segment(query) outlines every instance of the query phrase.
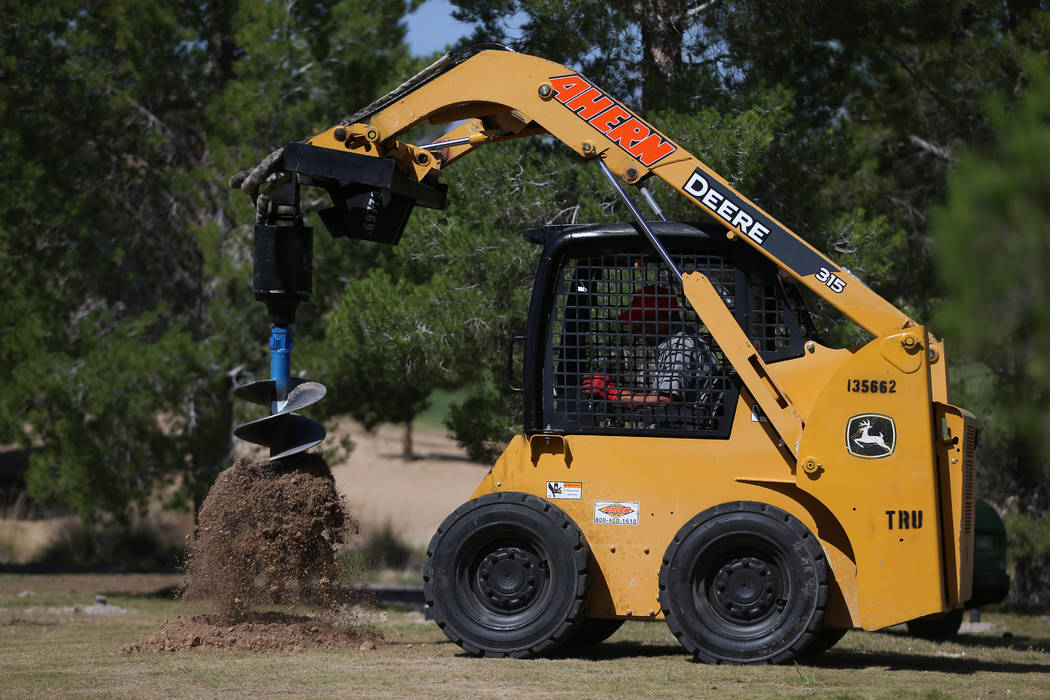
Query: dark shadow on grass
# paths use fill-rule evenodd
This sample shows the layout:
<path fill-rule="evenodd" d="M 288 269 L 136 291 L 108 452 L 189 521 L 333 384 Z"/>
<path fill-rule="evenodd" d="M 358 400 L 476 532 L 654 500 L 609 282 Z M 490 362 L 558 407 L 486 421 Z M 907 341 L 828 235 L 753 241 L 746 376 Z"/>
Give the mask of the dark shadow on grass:
<path fill-rule="evenodd" d="M 800 664 L 809 667 L 835 669 L 861 669 L 873 667 L 885 667 L 891 671 L 930 671 L 963 675 L 971 675 L 982 672 L 1017 673 L 1050 673 L 1050 664 L 982 661 L 969 656 L 957 658 L 953 658 L 928 654 L 914 654 L 895 652 L 873 652 L 832 649 L 816 658 Z M 1019 650 L 1027 650 L 1026 646 Z"/>
<path fill-rule="evenodd" d="M 1050 640 L 1044 637 L 1038 637 L 1016 636 L 1008 632 L 999 636 L 987 635 L 961 634 L 946 640 L 924 640 L 902 631 L 892 630 L 882 630 L 878 633 L 901 638 L 908 638 L 932 643 L 947 642 L 966 647 L 984 647 L 1050 653 Z"/>
<path fill-rule="evenodd" d="M 611 660 L 625 658 L 634 658 L 643 659 L 647 657 L 655 657 L 676 655 L 685 657 L 686 653 L 679 645 L 647 645 L 635 642 L 612 642 L 577 650 L 559 649 L 553 652 L 542 654 L 538 658 L 542 659 L 598 661 Z M 464 652 L 455 655 L 460 658 L 478 658 L 477 656 Z M 451 642 L 443 639 L 442 644 Z"/>
<path fill-rule="evenodd" d="M 640 658 L 670 656 L 674 655 L 686 657 L 688 653 L 680 646 L 675 644 L 657 645 L 651 645 L 628 641 L 608 642 L 580 649 L 559 649 L 551 658 L 566 658 L 597 661 L 636 657 Z"/>
<path fill-rule="evenodd" d="M 174 585 L 164 586 L 154 590 L 141 592 L 113 591 L 101 591 L 101 594 L 110 597 L 116 597 L 129 598 L 175 600 L 179 599 L 182 587 L 179 583 Z"/>
<path fill-rule="evenodd" d="M 454 645 L 452 641 L 446 638 L 431 640 L 405 639 L 384 639 L 383 645 L 389 647 L 426 647 L 435 646 Z M 454 654 L 459 658 L 478 658 L 463 651 Z"/>
<path fill-rule="evenodd" d="M 970 657 L 953 658 L 926 654 L 915 654 L 892 652 L 871 652 L 833 649 L 814 659 L 797 661 L 800 666 L 835 669 L 860 669 L 872 667 L 885 667 L 894 671 L 931 671 L 967 675 L 982 672 L 1020 673 L 1050 673 L 1050 664 L 981 661 Z M 612 642 L 573 652 L 564 650 L 555 657 L 599 661 L 634 657 L 639 658 L 669 656 L 681 656 L 684 660 L 693 661 L 692 657 L 678 645 L 647 645 L 634 642 Z M 996 645 L 988 644 L 983 646 L 994 646 L 1022 651 L 1031 650 L 1045 652 L 1045 648 L 1034 643 L 1042 640 L 1015 638 L 1011 640 L 989 640 L 1002 642 Z M 980 646 L 979 640 L 975 639 L 972 646 Z"/>
<path fill-rule="evenodd" d="M 847 650 L 831 650 L 814 659 L 797 662 L 799 666 L 833 669 L 864 669 L 874 667 L 884 667 L 891 671 L 926 671 L 964 675 L 971 675 L 982 672 L 1009 673 L 1050 673 L 1050 664 L 981 661 L 970 657 L 954 658 L 923 654 L 912 654 L 892 652 L 870 652 Z M 648 645 L 635 642 L 613 642 L 579 650 L 562 650 L 540 658 L 567 659 L 590 661 L 603 661 L 627 658 L 643 659 L 649 657 L 681 656 L 684 661 L 695 661 L 678 645 Z M 477 658 L 465 652 L 456 655 L 462 658 Z M 441 644 L 450 643 L 442 639 Z M 1019 650 L 1028 650 L 1027 646 Z"/>

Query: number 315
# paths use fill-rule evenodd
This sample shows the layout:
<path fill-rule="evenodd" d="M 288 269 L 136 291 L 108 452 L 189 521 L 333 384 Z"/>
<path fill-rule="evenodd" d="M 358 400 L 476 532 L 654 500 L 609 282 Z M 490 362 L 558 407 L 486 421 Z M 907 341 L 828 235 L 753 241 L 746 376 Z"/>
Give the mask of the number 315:
<path fill-rule="evenodd" d="M 845 281 L 824 267 L 820 267 L 816 275 L 817 281 L 822 282 L 834 292 L 839 293 L 843 292 L 846 285 Z"/>

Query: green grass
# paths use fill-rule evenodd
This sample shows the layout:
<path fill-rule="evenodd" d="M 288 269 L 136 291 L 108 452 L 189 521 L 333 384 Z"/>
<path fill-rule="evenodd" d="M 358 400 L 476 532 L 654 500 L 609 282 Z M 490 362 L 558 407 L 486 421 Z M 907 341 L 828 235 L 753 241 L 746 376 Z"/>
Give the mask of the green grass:
<path fill-rule="evenodd" d="M 464 698 L 481 697 L 663 698 L 792 696 L 886 698 L 897 697 L 1050 696 L 1050 625 L 1039 617 L 986 612 L 982 620 L 996 625 L 990 634 L 965 636 L 954 642 L 938 644 L 911 638 L 898 629 L 879 633 L 852 632 L 815 663 L 769 667 L 708 666 L 691 662 L 662 624 L 629 623 L 607 642 L 582 657 L 526 661 L 469 658 L 420 614 L 391 611 L 389 620 L 376 627 L 386 640 L 373 650 L 288 653 L 190 652 L 124 655 L 116 652 L 123 645 L 150 634 L 177 615 L 194 613 L 194 609 L 170 600 L 131 595 L 110 594 L 109 602 L 129 610 L 127 615 L 106 617 L 29 611 L 25 608 L 91 603 L 94 589 L 78 590 L 78 584 L 56 585 L 48 576 L 0 576 L 0 673 L 4 697 L 212 697 L 218 694 L 248 697 L 265 695 Z M 39 590 L 32 598 L 18 597 L 18 590 Z"/>

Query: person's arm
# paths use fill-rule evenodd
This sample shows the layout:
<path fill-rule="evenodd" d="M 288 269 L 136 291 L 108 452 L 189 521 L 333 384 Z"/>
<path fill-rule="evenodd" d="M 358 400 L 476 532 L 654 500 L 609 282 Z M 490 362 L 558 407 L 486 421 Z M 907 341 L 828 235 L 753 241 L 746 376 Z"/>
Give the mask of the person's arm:
<path fill-rule="evenodd" d="M 637 390 L 620 390 L 618 401 L 631 403 L 638 406 L 643 406 L 647 404 L 664 404 L 672 402 L 672 397 L 668 395 L 660 393 L 652 393 L 647 391 Z"/>
<path fill-rule="evenodd" d="M 606 400 L 627 403 L 640 407 L 649 404 L 662 404 L 672 402 L 672 397 L 666 394 L 635 389 L 622 389 L 616 386 L 608 376 L 602 375 L 584 375 L 582 382 L 582 394 Z"/>

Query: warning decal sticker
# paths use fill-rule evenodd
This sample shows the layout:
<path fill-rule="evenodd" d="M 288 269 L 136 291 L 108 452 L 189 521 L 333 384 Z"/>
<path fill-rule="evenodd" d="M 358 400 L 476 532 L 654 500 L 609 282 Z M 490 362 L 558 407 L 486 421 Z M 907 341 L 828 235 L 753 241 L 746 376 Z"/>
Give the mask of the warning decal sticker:
<path fill-rule="evenodd" d="M 639 524 L 639 518 L 640 506 L 639 502 L 617 501 L 594 501 L 594 524 L 626 524 L 635 525 Z"/>
<path fill-rule="evenodd" d="M 582 498 L 582 482 L 571 482 L 547 481 L 546 496 L 549 499 L 573 499 L 578 500 Z"/>

